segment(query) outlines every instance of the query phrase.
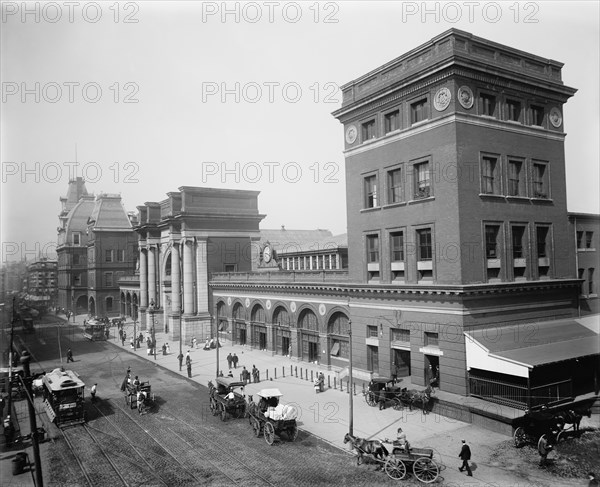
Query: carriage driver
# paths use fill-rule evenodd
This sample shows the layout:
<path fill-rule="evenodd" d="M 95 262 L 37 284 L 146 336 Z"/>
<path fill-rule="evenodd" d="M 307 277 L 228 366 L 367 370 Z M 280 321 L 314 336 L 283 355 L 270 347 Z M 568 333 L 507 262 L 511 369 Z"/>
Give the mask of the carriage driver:
<path fill-rule="evenodd" d="M 230 389 L 228 394 L 224 397 L 229 401 L 233 401 L 235 399 L 235 395 L 234 394 L 233 389 Z"/>
<path fill-rule="evenodd" d="M 393 442 L 394 446 L 399 446 L 402 451 L 404 452 L 408 452 L 409 448 L 409 444 L 406 438 L 406 434 L 403 432 L 402 428 L 398 428 L 397 433 L 397 437 L 396 441 Z"/>

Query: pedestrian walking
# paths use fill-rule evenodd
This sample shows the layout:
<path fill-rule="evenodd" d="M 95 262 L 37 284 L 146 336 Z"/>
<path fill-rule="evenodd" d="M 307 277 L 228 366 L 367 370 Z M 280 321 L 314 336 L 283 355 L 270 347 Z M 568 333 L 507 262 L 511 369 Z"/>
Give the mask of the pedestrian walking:
<path fill-rule="evenodd" d="M 467 476 L 472 476 L 472 472 L 468 462 L 471 458 L 471 451 L 469 446 L 463 438 L 461 450 L 458 457 L 462 459 L 462 464 L 459 468 L 460 473 L 461 472 L 466 469 L 467 473 Z"/>
<path fill-rule="evenodd" d="M 233 354 L 229 353 L 226 359 L 228 364 L 228 368 L 231 369 L 232 367 L 232 355 Z"/>
<path fill-rule="evenodd" d="M 191 340 L 191 348 L 194 349 L 196 348 L 196 341 L 197 343 L 195 336 L 193 336 Z"/>
<path fill-rule="evenodd" d="M 539 467 L 545 467 L 547 462 L 547 457 L 549 453 L 553 450 L 553 446 L 547 439 L 546 435 L 542 435 L 538 443 L 538 452 L 540 456 Z"/>
<path fill-rule="evenodd" d="M 188 378 L 191 378 L 192 376 L 192 364 L 191 357 L 190 359 L 186 361 L 187 371 Z"/>
<path fill-rule="evenodd" d="M 246 385 L 249 381 L 250 377 L 250 373 L 246 368 L 244 365 L 241 375 L 242 380 Z"/>
<path fill-rule="evenodd" d="M 123 347 L 126 339 L 126 333 L 123 329 L 123 332 L 121 338 L 122 345 Z"/>
<path fill-rule="evenodd" d="M 169 354 L 170 354 L 170 346 L 168 342 L 166 344 L 166 353 Z"/>
<path fill-rule="evenodd" d="M 185 360 L 186 364 L 187 365 L 190 361 L 191 363 L 191 360 L 190 351 L 188 350 L 186 354 Z"/>
<path fill-rule="evenodd" d="M 179 369 L 181 372 L 183 360 L 184 359 L 184 355 L 180 352 L 181 353 L 177 356 L 179 363 Z"/>
<path fill-rule="evenodd" d="M 72 349 L 68 349 L 67 354 L 67 363 L 72 362 L 74 362 L 73 355 L 73 354 L 71 350 Z"/>
<path fill-rule="evenodd" d="M 132 336 L 130 340 L 130 345 L 131 349 L 134 349 L 135 351 L 135 344 L 133 336 Z"/>
<path fill-rule="evenodd" d="M 97 387 L 97 383 L 95 383 L 91 388 L 90 392 L 91 398 L 91 402 L 94 403 L 95 403 L 96 399 Z"/>
<path fill-rule="evenodd" d="M 237 368 L 238 360 L 239 360 L 236 354 L 237 353 L 234 353 L 232 359 L 233 364 L 234 368 Z"/>

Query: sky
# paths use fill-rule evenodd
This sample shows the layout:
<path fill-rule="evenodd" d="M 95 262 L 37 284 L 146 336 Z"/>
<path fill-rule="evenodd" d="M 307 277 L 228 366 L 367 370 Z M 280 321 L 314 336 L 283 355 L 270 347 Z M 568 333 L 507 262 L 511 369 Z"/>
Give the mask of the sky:
<path fill-rule="evenodd" d="M 260 228 L 329 229 L 335 235 L 346 232 L 346 201 L 342 125 L 330 114 L 342 105 L 339 87 L 454 27 L 484 38 L 563 63 L 563 83 L 578 90 L 563 108 L 569 212 L 599 213 L 599 3 L 590 2 L 376 2 L 350 1 L 328 2 L 59 2 L 2 2 L 0 77 L 2 82 L 2 109 L 0 124 L 2 262 L 52 255 L 56 244 L 60 197 L 66 195 L 69 178 L 83 176 L 89 193 L 119 193 L 128 212 L 147 201 L 160 201 L 183 185 L 259 190 L 259 212 L 266 215 Z"/>

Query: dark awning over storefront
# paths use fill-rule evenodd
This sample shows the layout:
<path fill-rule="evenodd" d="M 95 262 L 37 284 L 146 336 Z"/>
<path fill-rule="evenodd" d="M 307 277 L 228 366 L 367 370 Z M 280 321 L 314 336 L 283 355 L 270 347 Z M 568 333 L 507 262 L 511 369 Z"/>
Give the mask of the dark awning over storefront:
<path fill-rule="evenodd" d="M 600 354 L 600 343 L 598 334 L 588 327 L 582 325 L 573 319 L 548 322 L 541 322 L 484 329 L 465 333 L 466 339 L 467 367 L 497 372 L 524 377 L 528 377 L 529 370 L 538 366 L 594 355 Z"/>

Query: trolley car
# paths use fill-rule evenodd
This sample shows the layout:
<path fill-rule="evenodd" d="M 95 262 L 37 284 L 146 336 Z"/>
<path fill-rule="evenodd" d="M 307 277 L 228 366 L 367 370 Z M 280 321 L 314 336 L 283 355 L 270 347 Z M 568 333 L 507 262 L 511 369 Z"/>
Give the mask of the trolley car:
<path fill-rule="evenodd" d="M 57 368 L 43 376 L 43 402 L 44 408 L 50 420 L 60 427 L 81 423 L 85 423 L 84 394 L 85 384 L 74 371 Z"/>
<path fill-rule="evenodd" d="M 91 320 L 86 322 L 84 326 L 83 336 L 88 339 L 93 341 L 102 340 L 107 340 L 106 328 L 106 324 L 96 320 Z"/>

